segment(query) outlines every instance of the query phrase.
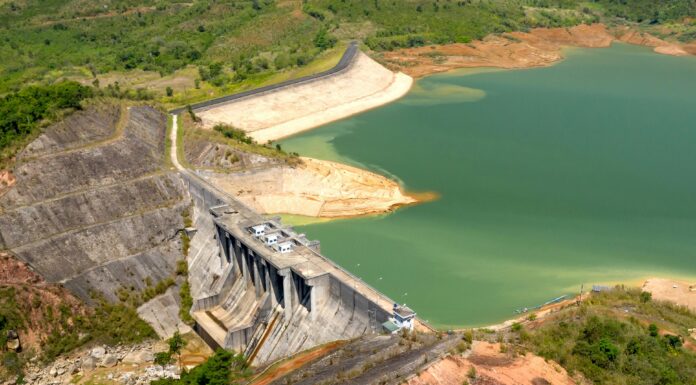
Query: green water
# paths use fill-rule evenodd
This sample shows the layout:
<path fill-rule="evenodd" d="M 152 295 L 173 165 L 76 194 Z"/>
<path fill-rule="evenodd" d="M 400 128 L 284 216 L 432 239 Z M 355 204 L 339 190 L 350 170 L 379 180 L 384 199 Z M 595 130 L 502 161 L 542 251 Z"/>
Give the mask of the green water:
<path fill-rule="evenodd" d="M 568 59 L 550 68 L 509 71 L 458 72 L 421 79 L 407 97 L 391 105 L 285 140 L 282 147 L 302 154 L 353 163 L 399 179 L 411 191 L 437 191 L 442 197 L 437 201 L 402 209 L 388 216 L 337 221 L 299 226 L 299 230 L 322 242 L 322 252 L 399 302 L 405 302 L 435 326 L 470 326 L 494 323 L 510 317 L 515 309 L 537 305 L 560 295 L 577 292 L 582 284 L 630 282 L 652 275 L 696 277 L 696 59 L 662 56 L 634 46 L 616 45 L 609 49 L 575 50 L 567 52 Z"/>

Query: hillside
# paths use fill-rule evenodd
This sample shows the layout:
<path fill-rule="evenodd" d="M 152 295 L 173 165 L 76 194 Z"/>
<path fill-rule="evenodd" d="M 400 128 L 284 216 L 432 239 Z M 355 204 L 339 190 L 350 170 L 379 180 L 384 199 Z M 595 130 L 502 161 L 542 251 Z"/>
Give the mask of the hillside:
<path fill-rule="evenodd" d="M 156 98 L 173 105 L 179 105 L 221 94 L 301 75 L 304 67 L 316 65 L 325 68 L 336 57 L 331 49 L 339 40 L 360 39 L 372 50 L 381 51 L 432 44 L 465 43 L 493 34 L 539 27 L 565 27 L 604 20 L 613 23 L 629 23 L 648 28 L 660 36 L 687 41 L 694 39 L 696 8 L 693 1 L 607 0 L 588 2 L 573 0 L 491 0 L 441 1 L 410 0 L 397 2 L 364 0 L 346 2 L 337 0 L 281 1 L 266 0 L 238 1 L 197 0 L 190 2 L 176 2 L 113 0 L 103 2 L 15 0 L 0 2 L 0 29 L 4 37 L 0 42 L 0 54 L 14 59 L 0 64 L 0 95 L 31 82 L 51 83 L 58 79 L 67 78 L 103 88 L 109 86 L 112 93 L 120 93 L 124 87 L 144 90 L 133 97 Z"/>

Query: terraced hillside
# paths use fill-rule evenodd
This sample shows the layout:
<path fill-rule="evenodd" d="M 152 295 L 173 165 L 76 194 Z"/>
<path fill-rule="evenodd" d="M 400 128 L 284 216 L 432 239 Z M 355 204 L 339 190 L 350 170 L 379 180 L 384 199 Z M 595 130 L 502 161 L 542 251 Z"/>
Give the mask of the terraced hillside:
<path fill-rule="evenodd" d="M 14 172 L 17 179 L 15 186 L 0 197 L 0 246 L 11 251 L 50 282 L 61 283 L 88 303 L 93 290 L 101 292 L 107 299 L 116 300 L 120 288 L 140 291 L 172 275 L 177 260 L 181 255 L 177 232 L 183 226 L 181 212 L 187 204 L 184 186 L 176 174 L 165 169 L 164 146 L 166 115 L 150 107 L 122 107 L 110 105 L 98 105 L 76 113 L 63 121 L 50 127 L 18 156 Z"/>

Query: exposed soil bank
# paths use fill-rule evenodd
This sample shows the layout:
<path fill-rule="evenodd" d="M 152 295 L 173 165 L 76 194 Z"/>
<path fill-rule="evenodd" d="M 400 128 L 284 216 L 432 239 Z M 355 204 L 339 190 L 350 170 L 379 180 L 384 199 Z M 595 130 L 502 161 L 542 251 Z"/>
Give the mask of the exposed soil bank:
<path fill-rule="evenodd" d="M 410 385 L 458 385 L 469 382 L 477 383 L 509 385 L 526 384 L 538 384 L 571 385 L 576 383 L 562 367 L 553 361 L 548 361 L 538 356 L 528 353 L 522 356 L 515 356 L 506 353 L 502 353 L 500 344 L 480 341 L 474 341 L 471 354 L 467 356 L 451 355 L 439 360 L 416 376 L 408 380 L 405 384 Z"/>
<path fill-rule="evenodd" d="M 642 290 L 651 293 L 653 299 L 660 300 L 669 301 L 679 305 L 688 307 L 690 310 L 696 312 L 696 282 L 690 282 L 661 278 L 651 278 L 646 280 L 642 287 Z"/>
<path fill-rule="evenodd" d="M 654 47 L 654 51 L 661 54 L 678 55 L 696 54 L 696 44 L 680 44 L 665 41 L 648 34 L 637 31 L 628 27 L 621 27 L 611 30 L 601 23 L 593 25 L 581 25 L 570 28 L 534 29 L 529 32 L 513 32 L 500 35 L 492 35 L 469 44 L 453 44 L 413 48 L 384 53 L 383 60 L 388 66 L 412 76 L 418 77 L 459 68 L 486 67 L 493 67 L 511 69 L 547 66 L 563 59 L 562 48 L 567 47 L 599 48 L 610 46 L 614 40 L 632 44 Z"/>
<path fill-rule="evenodd" d="M 302 158 L 302 164 L 294 166 L 281 165 L 250 171 L 226 174 L 210 173 L 208 178 L 214 185 L 231 194 L 263 214 L 290 214 L 317 217 L 335 218 L 377 214 L 391 211 L 398 207 L 433 199 L 435 194 L 418 194 L 410 195 L 402 191 L 398 183 L 386 177 L 361 169 L 334 162 L 307 158 Z"/>

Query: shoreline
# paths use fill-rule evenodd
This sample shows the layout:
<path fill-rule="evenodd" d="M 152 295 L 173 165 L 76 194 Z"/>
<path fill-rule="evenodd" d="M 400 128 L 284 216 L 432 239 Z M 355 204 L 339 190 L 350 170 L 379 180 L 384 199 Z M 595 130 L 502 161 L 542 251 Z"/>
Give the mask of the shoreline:
<path fill-rule="evenodd" d="M 231 124 L 246 131 L 257 143 L 267 143 L 291 136 L 383 106 L 401 98 L 412 90 L 415 78 L 461 69 L 524 69 L 550 66 L 565 59 L 564 50 L 570 48 L 606 48 L 616 41 L 655 47 L 656 53 L 689 54 L 685 51 L 673 49 L 675 45 L 628 28 L 617 28 L 610 30 L 603 24 L 577 25 L 571 28 L 540 28 L 525 32 L 515 32 L 487 37 L 469 44 L 454 44 L 404 49 L 385 53 L 381 61 L 386 67 L 359 51 L 345 71 L 314 81 L 212 107 L 200 113 L 205 128 L 221 122 Z M 248 203 L 263 213 L 299 215 L 321 219 L 337 219 L 386 214 L 402 207 L 437 199 L 437 194 L 431 192 L 424 195 L 407 191 L 397 184 L 400 197 L 392 202 L 386 202 L 380 196 L 393 194 L 394 185 L 384 186 L 381 180 L 371 186 L 382 191 L 372 193 L 373 203 L 365 203 L 364 186 L 339 185 L 334 181 L 327 185 L 324 180 L 316 180 L 300 192 L 305 204 L 288 198 L 282 187 L 260 191 L 252 189 L 258 197 Z M 334 198 L 326 195 L 327 190 L 342 190 L 341 199 L 347 202 L 352 194 L 353 202 L 358 202 L 359 208 L 335 211 L 322 209 L 318 204 Z M 353 179 L 362 178 L 374 180 L 373 176 L 384 177 L 370 170 L 352 168 Z M 312 163 L 325 162 L 335 172 L 346 164 L 314 159 Z M 236 175 L 228 178 L 217 175 L 213 182 L 222 187 L 227 184 L 223 179 L 238 179 Z M 272 199 L 286 202 L 280 207 L 264 202 Z"/>
<path fill-rule="evenodd" d="M 213 172 L 206 172 L 206 179 L 215 186 L 235 197 L 264 215 L 290 215 L 316 219 L 316 222 L 370 216 L 386 215 L 402 207 L 423 203 L 437 199 L 439 195 L 433 192 L 408 192 L 395 180 L 368 170 L 336 162 L 303 157 L 301 163 L 295 166 L 279 165 L 263 169 L 222 174 Z"/>
<path fill-rule="evenodd" d="M 564 48 L 609 48 L 614 41 L 653 48 L 653 53 L 674 56 L 696 56 L 696 42 L 686 43 L 669 42 L 627 26 L 610 29 L 602 23 L 589 25 L 583 24 L 568 28 L 538 28 L 525 32 L 512 32 L 493 35 L 465 44 L 459 43 L 408 48 L 384 53 L 380 60 L 390 69 L 401 71 L 417 79 L 427 76 L 465 68 L 523 69 L 547 67 L 565 59 Z"/>
<path fill-rule="evenodd" d="M 651 292 L 654 300 L 670 302 L 677 305 L 688 307 L 692 312 L 696 312 L 696 276 L 691 277 L 672 275 L 664 275 L 660 276 L 644 276 L 640 278 L 616 281 L 611 283 L 606 283 L 602 285 L 611 288 L 618 286 L 622 286 Z M 535 320 L 543 319 L 557 310 L 586 300 L 591 296 L 592 290 L 592 285 L 584 289 L 583 294 L 577 294 L 559 302 L 547 305 L 535 310 L 531 310 L 514 317 L 508 318 L 500 322 L 483 326 L 461 327 L 452 328 L 455 331 L 463 331 L 472 329 L 477 330 L 490 330 L 499 331 L 510 327 L 517 322 L 522 324 L 535 321 L 528 320 L 529 315 L 536 314 Z M 690 298 L 685 298 L 684 293 L 685 288 L 691 289 L 690 294 Z M 659 294 L 655 294 L 655 290 L 659 290 Z M 673 288 L 676 283 L 677 287 Z"/>

